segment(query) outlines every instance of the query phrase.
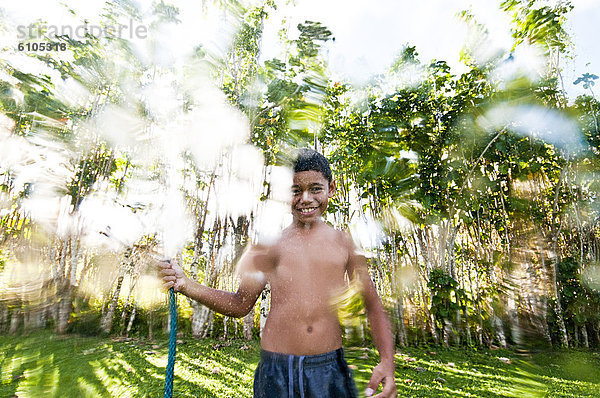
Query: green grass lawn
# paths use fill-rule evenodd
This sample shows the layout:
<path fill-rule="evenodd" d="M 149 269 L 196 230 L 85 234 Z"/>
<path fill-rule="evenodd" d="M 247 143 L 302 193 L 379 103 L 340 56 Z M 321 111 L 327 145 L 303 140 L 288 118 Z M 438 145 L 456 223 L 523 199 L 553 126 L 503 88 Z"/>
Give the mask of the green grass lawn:
<path fill-rule="evenodd" d="M 0 336 L 0 397 L 162 397 L 167 349 L 167 341 L 146 342 L 133 339 L 128 341 L 115 341 L 110 339 L 58 336 L 45 332 L 23 336 Z M 600 353 L 579 350 L 538 352 L 519 355 L 511 351 L 472 350 L 456 348 L 447 349 L 431 348 L 406 348 L 397 354 L 397 383 L 400 397 L 600 397 Z M 257 342 L 202 340 L 185 340 L 178 345 L 174 397 L 251 397 L 253 372 L 258 361 L 260 349 Z M 376 351 L 363 348 L 346 348 L 348 361 L 353 369 L 359 391 L 363 391 L 377 359 Z"/>

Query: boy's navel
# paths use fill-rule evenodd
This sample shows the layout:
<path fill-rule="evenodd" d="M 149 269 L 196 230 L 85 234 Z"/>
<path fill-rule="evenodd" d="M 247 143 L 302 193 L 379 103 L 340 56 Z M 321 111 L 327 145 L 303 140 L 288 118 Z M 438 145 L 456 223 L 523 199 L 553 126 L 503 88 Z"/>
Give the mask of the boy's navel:
<path fill-rule="evenodd" d="M 313 329 L 312 326 L 308 326 L 307 328 L 307 332 L 310 333 L 311 333 Z"/>

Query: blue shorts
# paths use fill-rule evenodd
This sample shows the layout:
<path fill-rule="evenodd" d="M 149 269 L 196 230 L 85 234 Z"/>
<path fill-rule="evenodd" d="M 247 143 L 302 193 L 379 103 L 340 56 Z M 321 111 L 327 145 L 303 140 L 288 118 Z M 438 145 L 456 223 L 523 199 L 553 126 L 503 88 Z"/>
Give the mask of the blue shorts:
<path fill-rule="evenodd" d="M 254 398 L 354 398 L 358 397 L 352 374 L 344 358 L 343 348 L 331 352 L 315 355 L 300 356 L 277 353 L 261 350 L 261 358 L 256 370 L 254 380 Z"/>

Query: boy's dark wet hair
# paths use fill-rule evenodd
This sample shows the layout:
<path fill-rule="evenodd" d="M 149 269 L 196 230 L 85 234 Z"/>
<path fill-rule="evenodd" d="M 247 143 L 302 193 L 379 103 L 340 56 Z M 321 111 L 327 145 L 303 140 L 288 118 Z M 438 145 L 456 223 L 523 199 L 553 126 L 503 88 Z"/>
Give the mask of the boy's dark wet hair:
<path fill-rule="evenodd" d="M 315 171 L 320 172 L 327 180 L 330 184 L 332 180 L 332 174 L 328 160 L 320 153 L 310 148 L 303 148 L 298 151 L 296 159 L 294 162 L 294 172 L 311 171 Z"/>

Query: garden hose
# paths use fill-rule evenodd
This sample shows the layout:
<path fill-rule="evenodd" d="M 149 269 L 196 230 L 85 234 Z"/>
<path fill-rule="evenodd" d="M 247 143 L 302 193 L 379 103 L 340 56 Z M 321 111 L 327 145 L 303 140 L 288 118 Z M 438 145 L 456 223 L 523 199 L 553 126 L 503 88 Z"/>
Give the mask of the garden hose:
<path fill-rule="evenodd" d="M 172 398 L 173 392 L 173 387 L 174 371 L 176 348 L 177 340 L 176 342 L 177 334 L 177 308 L 176 295 L 174 289 L 171 287 L 168 292 L 169 297 L 170 317 L 170 331 L 169 344 L 168 361 L 166 369 L 164 398 Z"/>

